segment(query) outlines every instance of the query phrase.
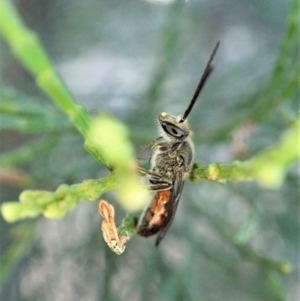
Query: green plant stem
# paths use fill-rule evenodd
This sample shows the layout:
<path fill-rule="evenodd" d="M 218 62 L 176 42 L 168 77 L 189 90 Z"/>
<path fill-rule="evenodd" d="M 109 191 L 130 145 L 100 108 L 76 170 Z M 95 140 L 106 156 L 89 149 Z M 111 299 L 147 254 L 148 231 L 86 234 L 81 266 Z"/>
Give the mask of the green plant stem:
<path fill-rule="evenodd" d="M 0 166 L 3 167 L 9 167 L 19 165 L 21 164 L 29 161 L 35 157 L 36 153 L 49 149 L 56 141 L 58 137 L 52 137 L 52 138 L 45 140 L 32 141 L 16 150 L 5 153 L 0 154 Z"/>
<path fill-rule="evenodd" d="M 259 181 L 264 185 L 271 188 L 275 188 L 281 185 L 287 170 L 291 164 L 295 163 L 299 156 L 299 132 L 300 116 L 295 124 L 285 131 L 277 143 L 271 147 L 261 152 L 251 159 L 243 162 L 239 161 L 235 161 L 230 163 L 214 163 L 206 165 L 195 164 L 191 176 L 191 181 L 199 181 L 204 179 L 209 180 L 223 182 L 228 180 L 235 181 L 252 180 L 254 179 Z"/>
<path fill-rule="evenodd" d="M 111 175 L 107 177 L 95 180 L 86 180 L 81 183 L 71 185 L 61 184 L 55 192 L 32 190 L 26 190 L 21 193 L 20 198 L 20 202 L 11 202 L 3 203 L 1 207 L 2 214 L 5 220 L 9 222 L 14 222 L 20 219 L 31 217 L 35 217 L 42 214 L 47 218 L 63 218 L 67 212 L 75 207 L 81 200 L 93 201 L 99 197 L 102 194 L 108 191 L 115 189 L 117 184 L 114 176 Z"/>
<path fill-rule="evenodd" d="M 68 117 L 71 122 L 84 138 L 87 138 L 90 126 L 90 119 L 84 107 L 75 103 L 72 96 L 59 77 L 53 68 L 36 34 L 25 26 L 13 6 L 9 0 L 1 0 L 0 5 L 1 17 L 0 28 L 0 32 L 9 45 L 13 53 L 23 65 L 32 75 L 36 79 L 36 83 Z M 100 162 L 110 169 L 112 168 L 108 163 L 92 144 L 87 144 L 85 149 L 89 152 Z"/>

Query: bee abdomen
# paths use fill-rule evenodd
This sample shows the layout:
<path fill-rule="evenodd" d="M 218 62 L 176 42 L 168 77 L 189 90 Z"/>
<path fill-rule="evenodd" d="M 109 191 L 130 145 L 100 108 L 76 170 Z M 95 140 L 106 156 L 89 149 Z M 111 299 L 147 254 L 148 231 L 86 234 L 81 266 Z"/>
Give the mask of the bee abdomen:
<path fill-rule="evenodd" d="M 170 190 L 160 191 L 154 196 L 149 206 L 142 217 L 140 222 L 137 228 L 137 234 L 146 237 L 153 235 L 159 232 L 164 224 L 165 219 L 167 215 L 167 203 L 169 202 Z"/>

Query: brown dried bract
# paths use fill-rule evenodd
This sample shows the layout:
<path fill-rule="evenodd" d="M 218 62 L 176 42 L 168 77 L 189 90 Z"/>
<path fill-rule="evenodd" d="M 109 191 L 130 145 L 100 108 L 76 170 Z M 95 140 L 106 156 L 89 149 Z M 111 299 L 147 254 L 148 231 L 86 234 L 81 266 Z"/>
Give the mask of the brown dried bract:
<path fill-rule="evenodd" d="M 115 212 L 114 207 L 104 200 L 100 200 L 99 205 L 99 213 L 103 218 L 102 224 L 101 227 L 103 234 L 104 239 L 110 249 L 118 255 L 121 255 L 124 251 L 126 247 L 125 248 L 125 244 L 129 239 L 131 237 L 119 235 L 117 227 L 115 223 Z"/>

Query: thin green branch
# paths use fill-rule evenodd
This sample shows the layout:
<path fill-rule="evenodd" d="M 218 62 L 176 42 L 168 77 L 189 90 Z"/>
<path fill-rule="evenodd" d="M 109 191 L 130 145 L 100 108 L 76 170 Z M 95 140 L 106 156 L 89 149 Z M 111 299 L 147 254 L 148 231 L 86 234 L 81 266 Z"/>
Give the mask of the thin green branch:
<path fill-rule="evenodd" d="M 60 132 L 72 129 L 73 127 L 63 115 L 56 107 L 50 104 L 46 103 L 41 99 L 30 97 L 11 88 L 0 86 L 0 130 L 6 129 L 7 130 L 17 130 L 21 132 L 30 133 L 53 132 Z"/>
<path fill-rule="evenodd" d="M 84 200 L 89 201 L 93 201 L 104 193 L 116 188 L 116 178 L 112 175 L 101 179 L 93 180 L 86 180 L 81 183 L 71 185 L 61 184 L 55 192 L 32 190 L 26 190 L 21 193 L 19 202 L 11 202 L 3 203 L 1 207 L 2 214 L 5 220 L 9 222 L 14 222 L 20 219 L 31 217 L 35 217 L 42 214 L 47 218 L 63 218 L 67 212 L 77 206 L 79 202 Z"/>
<path fill-rule="evenodd" d="M 284 73 L 289 67 L 293 66 L 295 62 L 292 60 L 296 59 L 297 52 L 296 50 L 298 46 L 299 32 L 300 27 L 299 26 L 299 22 L 300 8 L 298 0 L 291 0 L 291 7 L 287 22 L 287 27 L 285 36 L 281 44 L 279 55 L 275 64 L 272 75 L 269 82 L 270 86 L 274 86 L 280 83 L 281 80 Z"/>
<path fill-rule="evenodd" d="M 28 217 L 35 217 L 42 214 L 47 218 L 62 218 L 67 212 L 75 207 L 80 201 L 85 200 L 93 201 L 99 198 L 102 193 L 116 189 L 116 195 L 118 200 L 125 210 L 129 211 L 133 211 L 141 209 L 147 201 L 148 193 L 141 183 L 136 168 L 136 163 L 134 159 L 134 153 L 132 145 L 128 141 L 128 133 L 126 129 L 121 123 L 109 116 L 102 116 L 92 121 L 86 143 L 92 145 L 98 152 L 102 154 L 115 166 L 113 174 L 105 178 L 97 180 L 87 180 L 79 184 L 69 185 L 64 184 L 59 186 L 55 192 L 26 190 L 22 192 L 19 198 L 19 202 L 8 202 L 3 204 L 1 208 L 2 214 L 5 220 L 11 222 Z M 98 138 L 101 132 L 101 139 Z"/>
<path fill-rule="evenodd" d="M 15 242 L 6 249 L 3 255 L 1 253 L 0 264 L 0 286 L 7 280 L 7 276 L 11 271 L 16 263 L 16 261 L 23 257 L 29 251 L 32 246 L 32 241 L 34 238 L 34 234 L 35 224 L 31 222 L 32 223 L 28 223 L 15 226 L 10 232 L 10 237 Z"/>
<path fill-rule="evenodd" d="M 199 181 L 204 179 L 214 181 L 224 182 L 228 180 L 235 181 L 256 180 L 265 186 L 272 188 L 280 186 L 290 165 L 296 162 L 299 156 L 299 129 L 300 117 L 298 119 L 293 126 L 292 126 L 284 132 L 278 142 L 273 146 L 261 152 L 251 159 L 243 162 L 239 161 L 235 161 L 230 163 L 214 163 L 206 165 L 195 164 L 191 176 L 191 181 Z"/>
<path fill-rule="evenodd" d="M 72 97 L 54 70 L 36 34 L 25 26 L 9 0 L 2 0 L 0 4 L 1 12 L 0 32 L 8 43 L 13 53 L 23 65 L 36 79 L 37 83 L 44 92 L 46 92 L 55 103 L 70 119 L 73 124 L 84 137 L 88 130 L 89 118 L 85 110 L 81 106 L 76 105 Z M 79 123 L 74 123 L 75 117 L 76 115 L 78 119 L 83 121 Z"/>
<path fill-rule="evenodd" d="M 71 122 L 84 138 L 87 138 L 90 125 L 90 119 L 85 109 L 81 106 L 75 103 L 74 99 L 53 68 L 47 55 L 36 34 L 27 28 L 9 0 L 1 0 L 0 5 L 1 17 L 0 28 L 0 32 L 9 45 L 13 53 L 23 65 L 32 75 L 36 79 L 36 83 L 68 117 Z M 103 157 L 91 144 L 87 144 L 86 148 L 96 159 L 110 169 L 112 168 Z"/>
<path fill-rule="evenodd" d="M 9 167 L 16 166 L 29 161 L 35 157 L 37 153 L 47 150 L 56 142 L 57 138 L 58 137 L 50 137 L 52 138 L 46 140 L 42 140 L 32 141 L 25 145 L 13 151 L 12 151 L 5 153 L 0 154 L 0 166 L 3 167 Z"/>
<path fill-rule="evenodd" d="M 89 118 L 85 111 L 78 105 L 75 104 L 72 97 L 54 70 L 36 34 L 27 28 L 23 23 L 9 0 L 1 0 L 1 16 L 0 31 L 10 46 L 12 51 L 19 60 L 24 66 L 36 79 L 37 83 L 51 98 L 64 113 L 69 116 L 71 123 L 74 119 L 74 114 L 79 119 L 85 120 L 81 124 L 73 123 L 76 128 L 84 135 L 87 133 L 88 129 Z"/>

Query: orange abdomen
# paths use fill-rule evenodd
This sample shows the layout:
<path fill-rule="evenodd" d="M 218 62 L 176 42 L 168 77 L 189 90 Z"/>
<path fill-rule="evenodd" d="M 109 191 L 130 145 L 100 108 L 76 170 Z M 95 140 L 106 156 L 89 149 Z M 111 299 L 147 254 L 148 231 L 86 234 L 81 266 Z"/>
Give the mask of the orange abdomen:
<path fill-rule="evenodd" d="M 165 218 L 168 214 L 167 209 L 167 203 L 168 205 L 171 190 L 167 190 L 163 191 L 158 191 L 152 200 L 149 206 L 146 210 L 138 226 L 137 230 L 137 234 L 147 237 L 156 234 L 160 230 L 164 223 Z"/>

